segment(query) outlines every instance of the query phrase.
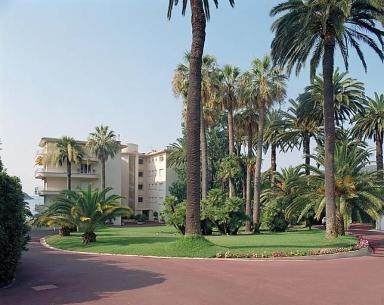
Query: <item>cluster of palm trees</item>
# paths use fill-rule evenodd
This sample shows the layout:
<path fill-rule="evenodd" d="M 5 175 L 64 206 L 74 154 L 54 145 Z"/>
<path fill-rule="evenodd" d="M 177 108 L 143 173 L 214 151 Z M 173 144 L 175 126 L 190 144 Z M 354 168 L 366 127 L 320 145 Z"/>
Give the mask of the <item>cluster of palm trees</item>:
<path fill-rule="evenodd" d="M 66 166 L 67 182 L 67 190 L 71 190 L 72 166 L 74 164 L 78 164 L 85 160 L 89 157 L 88 154 L 97 158 L 101 164 L 101 188 L 105 190 L 106 182 L 106 175 L 105 166 L 108 159 L 114 157 L 120 150 L 120 143 L 117 139 L 115 133 L 106 126 L 101 125 L 96 127 L 94 132 L 90 133 L 87 141 L 85 147 L 78 141 L 72 137 L 64 136 L 59 139 L 56 144 L 55 150 L 46 155 L 39 156 L 36 161 L 37 166 L 38 165 L 52 164 L 56 166 Z"/>
<path fill-rule="evenodd" d="M 271 146 L 276 148 L 284 139 L 265 132 L 265 120 L 267 110 L 273 102 L 284 99 L 287 76 L 293 71 L 299 74 L 306 62 L 310 61 L 311 84 L 299 100 L 293 103 L 289 113 L 299 120 L 291 120 L 292 125 L 289 131 L 300 136 L 306 159 L 306 173 L 310 173 L 309 156 L 310 141 L 312 137 L 324 144 L 324 201 L 327 219 L 327 238 L 337 237 L 337 222 L 335 157 L 336 125 L 347 118 L 353 116 L 357 126 L 363 125 L 368 128 L 363 132 L 361 128 L 355 132 L 356 136 L 373 136 L 376 142 L 379 157 L 383 136 L 379 126 L 356 122 L 364 119 L 365 115 L 354 115 L 363 112 L 358 102 L 362 97 L 351 100 L 344 99 L 345 95 L 337 93 L 337 79 L 342 80 L 346 76 L 334 70 L 335 51 L 339 50 L 348 70 L 349 50 L 354 49 L 366 70 L 366 63 L 360 43 L 367 45 L 383 60 L 384 56 L 384 33 L 380 28 L 384 20 L 384 0 L 288 0 L 271 9 L 271 16 L 277 17 L 272 26 L 274 37 L 271 48 L 271 59 L 256 60 L 249 71 L 241 75 L 237 68 L 228 66 L 221 69 L 218 77 L 220 81 L 216 96 L 221 102 L 228 115 L 229 154 L 233 152 L 233 111 L 236 106 L 235 102 L 252 105 L 251 109 L 258 118 L 248 125 L 248 136 L 251 132 L 257 135 L 254 186 L 253 213 L 253 230 L 257 233 L 260 223 L 261 166 L 264 137 L 269 138 Z M 184 80 L 180 81 L 181 87 L 175 86 L 176 92 L 186 99 L 186 116 L 187 202 L 186 234 L 200 234 L 199 220 L 201 191 L 200 157 L 204 168 L 203 152 L 204 148 L 202 132 L 204 123 L 204 110 L 209 107 L 210 94 L 206 95 L 205 89 L 212 87 L 204 81 L 204 76 L 211 73 L 205 70 L 203 56 L 206 22 L 210 17 L 208 0 L 190 0 L 192 33 L 192 46 L 185 68 Z M 299 111 L 308 108 L 316 115 L 318 121 L 300 119 Z M 178 4 L 178 0 L 169 0 L 168 18 L 170 18 L 173 7 Z M 238 98 L 234 98 L 235 87 L 244 88 Z M 315 78 L 317 68 L 321 64 L 323 76 Z M 360 85 L 352 80 L 353 92 Z M 188 1 L 182 1 L 184 15 Z M 323 130 L 318 140 L 318 130 Z M 233 190 L 231 179 L 228 187 Z M 212 2 L 218 7 L 218 0 Z M 250 195 L 246 201 L 249 206 Z M 234 6 L 234 1 L 230 0 L 230 4 Z M 272 148 L 272 159 L 275 152 Z M 177 69 L 176 74 L 181 72 Z"/>

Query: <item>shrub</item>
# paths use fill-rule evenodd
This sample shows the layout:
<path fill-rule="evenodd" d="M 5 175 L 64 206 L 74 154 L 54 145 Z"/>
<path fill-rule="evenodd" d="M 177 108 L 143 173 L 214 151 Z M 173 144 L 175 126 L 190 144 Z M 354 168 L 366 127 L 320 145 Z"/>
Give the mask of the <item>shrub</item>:
<path fill-rule="evenodd" d="M 180 233 L 184 235 L 185 233 L 186 211 L 186 201 L 180 202 L 179 203 L 175 196 L 167 196 L 165 199 L 164 204 L 164 208 L 162 212 L 161 213 L 161 217 L 165 220 L 166 224 L 174 226 Z"/>
<path fill-rule="evenodd" d="M 263 210 L 262 219 L 262 223 L 264 227 L 273 232 L 283 232 L 287 229 L 288 225 L 288 221 L 285 219 L 285 215 L 284 211 L 279 205 L 277 201 L 271 201 L 271 202 L 267 204 L 265 208 Z"/>
<path fill-rule="evenodd" d="M 159 215 L 157 211 L 153 212 L 153 214 L 154 220 L 158 220 L 158 217 Z"/>
<path fill-rule="evenodd" d="M 17 177 L 9 177 L 6 172 L 1 172 L 0 175 L 0 255 L 0 287 L 8 284 L 13 280 L 17 264 L 21 256 L 22 250 L 26 250 L 25 246 L 29 238 L 27 235 L 28 231 L 28 228 L 25 222 L 26 220 L 27 210 L 20 182 Z"/>
<path fill-rule="evenodd" d="M 235 235 L 246 219 L 243 207 L 243 202 L 240 198 L 236 197 L 228 198 L 227 195 L 218 189 L 212 189 L 208 194 L 207 199 L 201 202 L 201 213 L 202 219 L 206 219 L 216 226 L 221 234 L 226 234 Z"/>

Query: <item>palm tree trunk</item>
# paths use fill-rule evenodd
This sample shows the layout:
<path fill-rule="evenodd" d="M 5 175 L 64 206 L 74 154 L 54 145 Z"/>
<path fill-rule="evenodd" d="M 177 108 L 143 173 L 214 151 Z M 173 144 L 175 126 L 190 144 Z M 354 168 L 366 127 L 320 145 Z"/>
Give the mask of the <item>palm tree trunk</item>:
<path fill-rule="evenodd" d="M 67 167 L 67 190 L 69 190 L 70 192 L 71 188 L 71 162 L 67 159 L 66 163 Z"/>
<path fill-rule="evenodd" d="M 377 131 L 375 139 L 376 139 L 376 157 L 377 171 L 380 171 L 379 176 L 382 180 L 383 176 L 383 138 L 383 134 Z"/>
<path fill-rule="evenodd" d="M 246 220 L 245 227 L 245 231 L 247 232 L 251 232 L 251 219 L 252 215 L 251 206 L 251 184 L 252 166 L 251 162 L 252 154 L 252 128 L 251 124 L 249 124 L 247 140 L 248 140 L 247 147 L 248 151 L 247 155 L 248 159 L 247 162 L 246 183 L 246 198 L 245 202 L 246 204 L 245 209 L 246 214 L 249 218 L 250 219 Z"/>
<path fill-rule="evenodd" d="M 310 137 L 307 135 L 305 135 L 303 139 L 303 150 L 305 161 L 305 173 L 307 176 L 310 175 Z"/>
<path fill-rule="evenodd" d="M 276 145 L 272 144 L 271 149 L 271 174 L 270 178 L 272 186 L 275 182 L 275 175 L 277 167 L 276 156 Z"/>
<path fill-rule="evenodd" d="M 192 15 L 191 19 L 192 29 L 192 42 L 190 56 L 190 69 L 188 90 L 187 111 L 187 189 L 186 227 L 185 232 L 186 235 L 200 234 L 200 199 L 201 195 L 200 190 L 200 142 L 201 88 L 201 75 L 202 57 L 204 48 L 206 21 L 202 0 L 191 0 L 190 2 Z"/>
<path fill-rule="evenodd" d="M 265 119 L 265 107 L 266 106 L 262 105 L 259 110 L 258 134 L 257 144 L 256 159 L 255 169 L 254 190 L 253 216 L 253 229 L 254 233 L 260 233 L 260 206 L 261 184 L 261 172 L 262 156 L 263 142 L 263 138 Z"/>
<path fill-rule="evenodd" d="M 207 195 L 207 142 L 205 125 L 204 120 L 204 116 L 203 107 L 201 107 L 200 126 L 200 130 L 201 160 L 201 197 L 203 200 L 206 199 Z"/>
<path fill-rule="evenodd" d="M 228 133 L 229 151 L 229 155 L 234 154 L 234 126 L 233 111 L 232 107 L 229 107 L 227 115 L 228 127 Z M 234 180 L 233 178 L 229 178 L 229 197 L 234 197 L 235 195 L 235 189 Z"/>
<path fill-rule="evenodd" d="M 105 178 L 106 173 L 105 168 L 106 162 L 104 158 L 101 160 L 102 166 L 102 172 L 101 179 L 102 189 L 104 190 L 106 186 L 106 176 Z"/>
<path fill-rule="evenodd" d="M 325 142 L 325 160 L 324 164 L 325 174 L 325 188 L 326 210 L 326 234 L 327 238 L 333 238 L 337 237 L 336 222 L 336 212 L 335 189 L 335 168 L 334 161 L 335 139 L 335 129 L 334 106 L 334 96 L 333 79 L 334 61 L 335 39 L 333 35 L 327 33 L 324 39 L 323 71 L 324 85 L 324 120 Z"/>

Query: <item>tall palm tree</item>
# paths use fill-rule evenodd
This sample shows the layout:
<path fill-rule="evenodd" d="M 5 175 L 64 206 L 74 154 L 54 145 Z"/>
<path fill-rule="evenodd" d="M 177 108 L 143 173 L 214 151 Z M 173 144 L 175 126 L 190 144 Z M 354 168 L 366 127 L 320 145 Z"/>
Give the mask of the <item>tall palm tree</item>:
<path fill-rule="evenodd" d="M 273 185 L 275 182 L 275 175 L 277 168 L 277 149 L 282 149 L 284 145 L 282 138 L 284 136 L 286 129 L 286 124 L 284 120 L 284 116 L 281 110 L 272 109 L 267 112 L 266 121 L 265 131 L 264 136 L 264 140 L 266 148 L 270 147 L 271 151 L 271 157 L 270 176 L 270 180 Z"/>
<path fill-rule="evenodd" d="M 201 73 L 202 59 L 205 41 L 205 37 L 206 21 L 210 19 L 209 0 L 190 0 L 191 14 L 192 36 L 191 55 L 189 63 L 189 75 L 186 128 L 187 132 L 187 201 L 186 224 L 186 235 L 196 234 L 200 234 L 200 130 L 201 100 Z M 171 18 L 173 8 L 180 2 L 177 0 L 169 0 L 168 11 L 168 18 Z M 183 0 L 182 5 L 182 14 L 184 15 L 189 1 Z M 228 0 L 232 7 L 234 4 L 234 0 Z M 218 0 L 213 0 L 216 7 L 218 6 Z"/>
<path fill-rule="evenodd" d="M 50 155 L 46 156 L 45 162 L 50 162 L 56 165 L 63 166 L 64 164 L 66 165 L 67 185 L 67 190 L 71 190 L 72 165 L 73 163 L 76 164 L 80 163 L 83 158 L 84 158 L 85 154 L 81 145 L 75 139 L 71 137 L 64 136 L 57 140 L 55 151 Z"/>
<path fill-rule="evenodd" d="M 207 195 L 207 140 L 206 131 L 207 127 L 211 122 L 212 115 L 216 106 L 215 103 L 214 94 L 216 91 L 215 85 L 217 69 L 216 57 L 209 55 L 204 55 L 202 59 L 201 76 L 201 102 L 200 125 L 200 135 L 201 157 L 201 193 L 202 199 L 205 199 Z M 177 65 L 172 83 L 175 96 L 181 96 L 184 101 L 184 115 L 186 112 L 186 107 L 188 95 L 189 64 L 190 56 L 190 52 L 186 52 L 184 58 L 184 63 Z"/>
<path fill-rule="evenodd" d="M 120 150 L 120 143 L 121 142 L 117 141 L 115 133 L 106 126 L 101 125 L 96 127 L 94 132 L 90 133 L 86 146 L 87 146 L 91 154 L 95 155 L 100 161 L 102 166 L 101 185 L 104 190 L 106 186 L 106 179 L 105 168 L 106 162 L 109 158 L 113 158 Z"/>
<path fill-rule="evenodd" d="M 234 141 L 235 137 L 234 132 L 234 111 L 238 106 L 239 102 L 238 93 L 238 87 L 241 74 L 239 68 L 230 65 L 226 65 L 222 67 L 220 75 L 220 98 L 222 105 L 222 107 L 227 113 L 228 141 L 229 153 L 231 155 L 235 153 L 235 148 Z M 229 197 L 235 196 L 235 186 L 234 181 L 231 177 L 229 180 Z"/>
<path fill-rule="evenodd" d="M 344 122 L 348 122 L 355 114 L 363 112 L 365 103 L 364 94 L 364 84 L 348 76 L 347 72 L 340 73 L 338 67 L 334 72 L 332 81 L 333 83 L 334 97 L 335 121 L 337 126 L 342 126 Z M 299 95 L 298 100 L 300 102 L 299 117 L 303 118 L 310 117 L 317 120 L 319 125 L 324 125 L 324 119 L 323 111 L 324 107 L 324 80 L 322 75 L 317 75 L 311 84 L 305 88 L 304 93 Z"/>
<path fill-rule="evenodd" d="M 358 114 L 354 119 L 355 123 L 353 130 L 353 135 L 359 138 L 367 139 L 366 138 L 372 139 L 373 138 L 376 144 L 376 163 L 377 171 L 383 171 L 383 150 L 384 128 L 384 94 L 378 95 L 376 92 L 374 98 L 368 98 L 367 103 L 365 110 L 362 114 Z M 379 174 L 383 177 L 382 173 Z"/>
<path fill-rule="evenodd" d="M 327 238 L 333 238 L 337 236 L 336 225 L 336 213 L 334 163 L 335 133 L 334 100 L 334 90 L 332 80 L 334 69 L 334 61 L 336 45 L 340 51 L 346 67 L 348 70 L 348 63 L 349 47 L 355 49 L 365 69 L 366 65 L 363 52 L 360 47 L 360 42 L 367 44 L 383 61 L 384 57 L 383 50 L 383 40 L 384 32 L 378 28 L 384 16 L 382 1 L 362 0 L 288 0 L 274 7 L 271 11 L 272 16 L 280 15 L 272 26 L 272 30 L 275 34 L 272 44 L 272 57 L 276 64 L 287 67 L 288 75 L 294 68 L 298 75 L 310 55 L 312 57 L 310 63 L 310 74 L 313 79 L 317 67 L 322 60 L 324 87 L 324 120 L 325 142 L 325 184 L 327 220 Z M 370 36 L 376 36 L 376 40 Z"/>
<path fill-rule="evenodd" d="M 253 218 L 253 227 L 254 233 L 259 233 L 260 223 L 260 206 L 261 184 L 261 170 L 262 156 L 265 122 L 266 111 L 274 102 L 281 101 L 285 98 L 286 92 L 286 83 L 287 77 L 280 68 L 274 67 L 269 56 L 266 56 L 261 59 L 255 59 L 252 63 L 251 69 L 244 74 L 244 79 L 246 90 L 246 97 L 253 100 L 257 107 L 259 115 L 258 120 L 257 145 L 256 154 L 254 189 Z"/>
<path fill-rule="evenodd" d="M 302 107 L 300 100 L 296 101 L 292 99 L 290 101 L 290 106 L 287 111 L 283 113 L 286 128 L 285 132 L 282 136 L 282 140 L 286 145 L 286 147 L 291 149 L 295 148 L 299 149 L 303 148 L 303 154 L 305 161 L 305 174 L 310 176 L 310 148 L 311 138 L 314 138 L 318 143 L 320 139 L 322 131 L 318 125 L 318 121 L 309 113 L 308 113 L 300 118 L 299 114 Z"/>
<path fill-rule="evenodd" d="M 257 110 L 253 101 L 249 99 L 244 98 L 241 102 L 242 107 L 236 115 L 235 120 L 237 129 L 242 129 L 246 139 L 247 154 L 246 163 L 246 174 L 245 197 L 245 210 L 247 217 L 245 224 L 245 229 L 247 233 L 251 231 L 252 210 L 251 206 L 252 190 L 251 186 L 252 176 L 252 170 L 254 166 L 254 154 L 253 150 L 254 142 L 254 137 L 256 133 L 257 127 L 258 115 Z"/>

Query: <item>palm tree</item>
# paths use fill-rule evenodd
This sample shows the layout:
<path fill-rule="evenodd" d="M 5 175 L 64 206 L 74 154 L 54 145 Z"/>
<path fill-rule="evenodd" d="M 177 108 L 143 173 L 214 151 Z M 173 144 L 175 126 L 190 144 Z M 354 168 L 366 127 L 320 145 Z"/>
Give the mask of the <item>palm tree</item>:
<path fill-rule="evenodd" d="M 221 181 L 227 181 L 230 179 L 234 180 L 237 177 L 241 174 L 241 167 L 237 156 L 233 154 L 230 154 L 220 162 L 218 176 Z"/>
<path fill-rule="evenodd" d="M 97 189 L 92 190 L 91 185 L 86 189 L 80 189 L 77 191 L 65 191 L 44 211 L 36 217 L 38 223 L 53 226 L 58 224 L 68 226 L 76 226 L 81 231 L 85 233 L 82 236 L 84 243 L 95 242 L 96 238 L 95 230 L 100 226 L 105 225 L 105 222 L 119 216 L 129 216 L 132 211 L 127 207 L 122 207 L 119 202 L 120 196 L 116 195 L 106 195 L 113 189 L 108 187 L 100 191 Z"/>
<path fill-rule="evenodd" d="M 170 167 L 180 168 L 186 165 L 186 140 L 185 136 L 182 137 L 177 139 L 177 141 L 168 145 L 167 150 L 169 150 L 170 151 L 168 159 L 168 163 Z"/>
<path fill-rule="evenodd" d="M 283 100 L 286 94 L 286 80 L 287 78 L 280 68 L 273 66 L 270 57 L 266 56 L 262 59 L 255 59 L 252 63 L 251 69 L 243 75 L 246 89 L 245 95 L 255 103 L 259 114 L 258 122 L 257 143 L 255 168 L 254 191 L 253 218 L 253 228 L 255 233 L 259 233 L 260 221 L 260 206 L 261 184 L 261 170 L 262 156 L 265 122 L 266 111 L 274 102 Z"/>
<path fill-rule="evenodd" d="M 202 60 L 205 41 L 205 37 L 206 21 L 210 19 L 209 0 L 190 0 L 191 14 L 192 36 L 191 55 L 189 63 L 189 76 L 186 126 L 187 132 L 187 200 L 186 225 L 186 235 L 196 234 L 200 234 L 200 133 L 201 97 L 201 84 L 202 78 L 201 74 Z M 169 0 L 168 11 L 168 18 L 171 18 L 173 7 L 179 3 L 179 0 Z M 183 0 L 182 5 L 182 14 L 184 15 L 188 4 L 188 0 Z M 234 0 L 229 0 L 230 5 L 234 6 Z M 218 6 L 218 0 L 213 0 L 216 7 Z"/>
<path fill-rule="evenodd" d="M 119 141 L 117 141 L 115 133 L 106 126 L 101 125 L 101 126 L 96 127 L 94 132 L 90 133 L 88 140 L 86 145 L 89 150 L 91 154 L 95 155 L 100 161 L 102 166 L 101 185 L 102 189 L 105 189 L 106 185 L 105 170 L 105 166 L 106 162 L 109 158 L 113 158 L 120 150 L 120 145 Z"/>
<path fill-rule="evenodd" d="M 376 144 L 376 161 L 377 171 L 383 171 L 383 150 L 384 128 L 384 94 L 378 95 L 376 92 L 374 98 L 368 98 L 367 103 L 365 110 L 362 114 L 358 114 L 354 119 L 355 123 L 353 130 L 353 136 L 364 139 L 368 138 L 371 139 L 373 138 Z M 382 176 L 382 172 L 380 175 Z"/>
<path fill-rule="evenodd" d="M 334 90 L 332 80 L 334 68 L 334 60 L 336 44 L 340 50 L 346 67 L 348 70 L 348 47 L 354 48 L 366 71 L 366 64 L 363 52 L 360 47 L 360 42 L 366 43 L 383 61 L 384 57 L 383 48 L 383 40 L 384 32 L 378 29 L 379 22 L 384 16 L 382 1 L 358 0 L 328 0 L 324 1 L 316 0 L 288 0 L 274 7 L 271 11 L 272 16 L 281 15 L 272 25 L 272 30 L 275 34 L 272 44 L 272 57 L 275 63 L 286 68 L 289 75 L 294 68 L 298 74 L 309 56 L 313 55 L 310 62 L 310 74 L 313 79 L 317 67 L 322 59 L 324 86 L 324 120 L 325 142 L 325 184 L 327 219 L 327 238 L 337 237 L 336 226 L 336 211 L 334 165 L 335 133 L 334 100 Z M 381 46 L 379 47 L 376 40 L 370 36 L 375 36 Z"/>
<path fill-rule="evenodd" d="M 239 109 L 239 111 L 236 115 L 235 120 L 237 128 L 242 130 L 245 135 L 246 141 L 247 150 L 246 167 L 246 174 L 245 197 L 245 210 L 247 217 L 245 224 L 245 228 L 246 232 L 251 232 L 251 223 L 252 215 L 251 202 L 252 194 L 251 190 L 252 170 L 254 166 L 254 155 L 253 151 L 254 141 L 254 137 L 256 133 L 257 127 L 258 115 L 256 107 L 252 100 L 244 98 L 241 102 L 243 107 Z"/>
<path fill-rule="evenodd" d="M 352 78 L 350 78 L 346 72 L 340 73 L 338 67 L 333 74 L 334 106 L 335 112 L 334 114 L 337 126 L 342 126 L 344 122 L 348 122 L 353 116 L 363 111 L 365 102 L 364 95 L 364 84 Z M 304 118 L 310 117 L 317 120 L 319 125 L 324 125 L 324 119 L 323 111 L 324 107 L 324 100 L 323 96 L 324 88 L 324 81 L 322 75 L 316 76 L 311 84 L 305 88 L 304 93 L 299 95 L 298 100 L 300 102 L 299 117 Z"/>
<path fill-rule="evenodd" d="M 303 155 L 305 159 L 305 171 L 306 175 L 310 175 L 310 146 L 311 138 L 314 138 L 318 143 L 321 137 L 321 130 L 316 119 L 309 113 L 304 116 L 303 115 L 301 119 L 299 115 L 302 101 L 298 100 L 298 101 L 291 99 L 290 104 L 288 111 L 283 113 L 286 128 L 285 132 L 282 137 L 282 141 L 287 144 L 285 145 L 291 149 L 295 148 L 300 149 L 303 147 Z"/>
<path fill-rule="evenodd" d="M 378 219 L 384 208 L 384 201 L 382 195 L 383 187 L 375 172 L 367 171 L 365 168 L 369 163 L 370 152 L 356 143 L 343 141 L 337 143 L 335 148 L 335 178 L 336 180 L 335 189 L 337 209 L 338 229 L 338 234 L 343 235 L 347 227 L 352 220 L 352 215 L 367 214 L 373 219 Z M 315 216 L 318 220 L 323 215 L 326 203 L 324 184 L 325 174 L 323 168 L 312 167 L 311 169 L 314 174 L 309 177 L 307 192 L 297 196 L 293 203 L 287 208 L 288 215 L 294 211 L 301 210 L 301 217 L 309 210 L 313 209 L 315 212 Z M 325 162 L 324 149 L 319 147 L 317 155 L 312 158 L 323 167 Z"/>
<path fill-rule="evenodd" d="M 215 105 L 213 96 L 216 90 L 215 85 L 217 69 L 217 65 L 215 57 L 210 55 L 204 55 L 202 59 L 201 76 L 201 102 L 200 125 L 200 135 L 201 157 L 201 193 L 202 199 L 205 199 L 207 195 L 207 142 L 206 131 L 207 127 L 212 121 L 212 115 L 214 112 Z M 190 57 L 190 53 L 186 51 L 184 58 L 184 63 L 177 65 L 172 83 L 174 95 L 183 97 L 184 103 L 184 113 L 186 113 L 186 107 L 188 92 L 189 66 L 188 68 Z"/>
<path fill-rule="evenodd" d="M 72 163 L 79 164 L 85 155 L 82 146 L 74 138 L 65 136 L 57 140 L 56 146 L 56 150 L 50 155 L 46 156 L 44 162 L 50 162 L 57 166 L 62 166 L 66 163 L 67 185 L 67 190 L 71 190 Z"/>
<path fill-rule="evenodd" d="M 220 75 L 220 98 L 222 107 L 227 113 L 228 140 L 229 153 L 230 155 L 235 154 L 235 148 L 234 141 L 235 137 L 234 130 L 234 111 L 238 106 L 239 102 L 238 93 L 238 87 L 241 74 L 239 68 L 229 65 L 225 65 L 222 69 Z M 234 181 L 231 177 L 229 180 L 229 197 L 235 196 L 235 186 Z"/>
<path fill-rule="evenodd" d="M 286 124 L 284 120 L 284 116 L 282 110 L 271 109 L 273 110 L 268 111 L 266 118 L 266 123 L 264 135 L 264 140 L 266 148 L 269 147 L 271 150 L 271 159 L 270 176 L 270 180 L 273 185 L 275 182 L 275 175 L 277 168 L 277 159 L 276 161 L 277 153 L 277 148 L 282 149 L 284 145 L 282 138 L 284 136 L 286 129 Z"/>

